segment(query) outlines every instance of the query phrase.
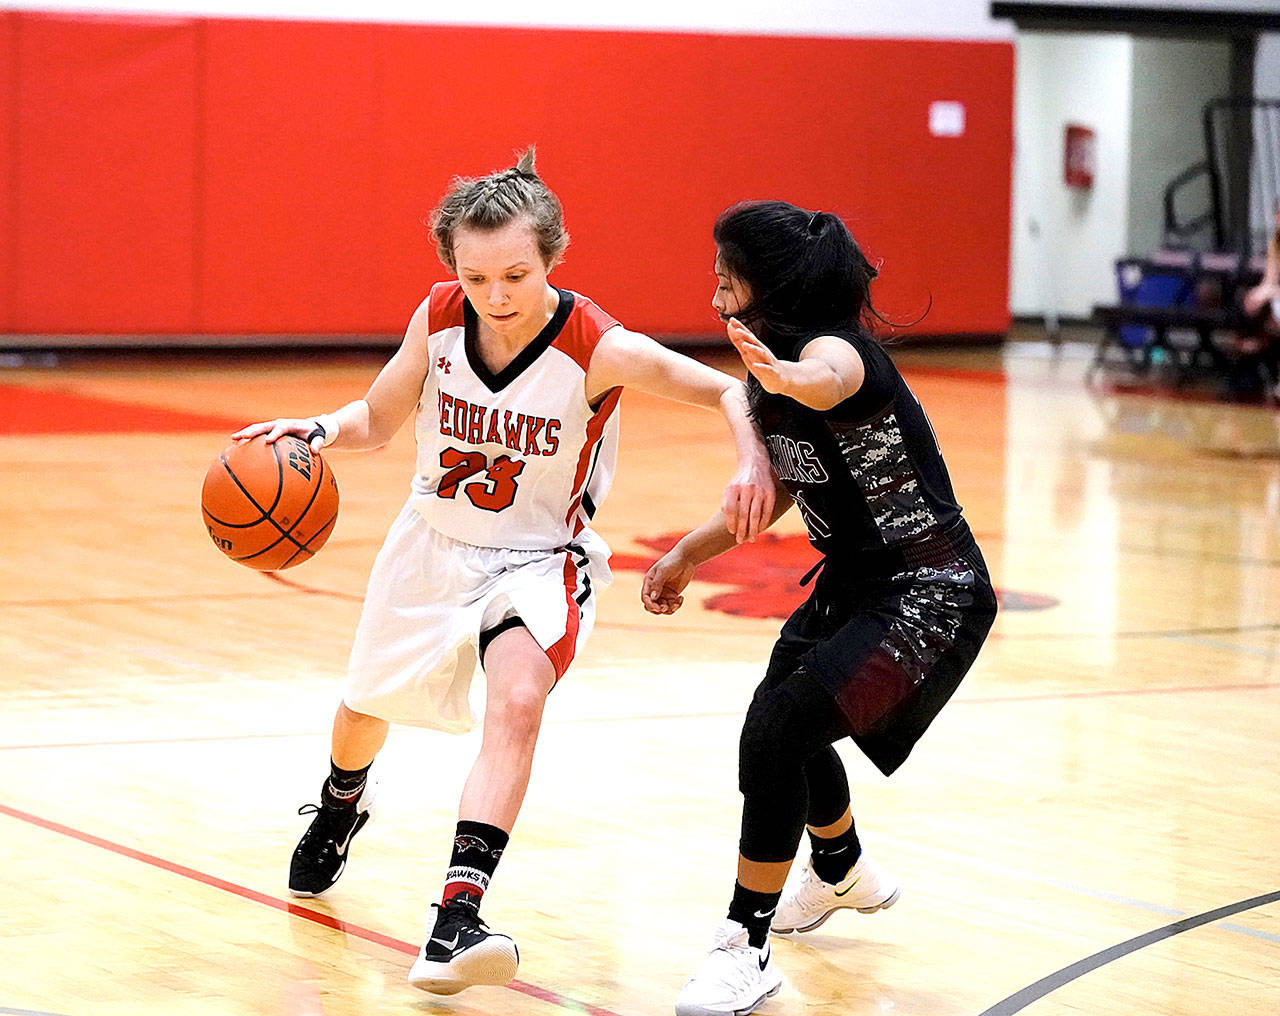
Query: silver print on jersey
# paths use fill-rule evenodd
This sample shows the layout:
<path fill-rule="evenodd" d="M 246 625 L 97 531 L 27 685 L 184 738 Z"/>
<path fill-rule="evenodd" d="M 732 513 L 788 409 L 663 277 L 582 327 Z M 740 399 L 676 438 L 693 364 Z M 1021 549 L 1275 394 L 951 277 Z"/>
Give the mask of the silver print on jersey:
<path fill-rule="evenodd" d="M 855 424 L 832 422 L 830 426 L 853 478 L 862 492 L 886 544 L 893 545 L 913 539 L 938 526 L 939 522 L 922 495 L 917 474 L 907 455 L 901 429 L 895 413 L 889 411 L 881 417 Z"/>

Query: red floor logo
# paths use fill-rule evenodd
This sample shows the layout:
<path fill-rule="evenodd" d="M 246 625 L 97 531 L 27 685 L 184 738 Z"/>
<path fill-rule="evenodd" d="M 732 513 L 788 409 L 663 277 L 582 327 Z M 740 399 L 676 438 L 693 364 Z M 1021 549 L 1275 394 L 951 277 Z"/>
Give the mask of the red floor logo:
<path fill-rule="evenodd" d="M 806 537 L 796 535 L 779 537 L 767 532 L 754 543 L 745 544 L 704 564 L 698 571 L 696 581 L 733 586 L 708 598 L 701 604 L 707 609 L 736 616 L 758 618 L 785 618 L 803 601 L 812 587 L 801 588 L 798 581 L 819 559 Z M 651 556 L 615 554 L 610 561 L 612 569 L 644 573 L 659 556 L 674 546 L 683 534 L 667 534 L 637 541 L 654 552 Z M 1040 594 L 997 590 L 1001 609 L 1013 611 L 1038 611 L 1058 606 L 1059 600 Z"/>

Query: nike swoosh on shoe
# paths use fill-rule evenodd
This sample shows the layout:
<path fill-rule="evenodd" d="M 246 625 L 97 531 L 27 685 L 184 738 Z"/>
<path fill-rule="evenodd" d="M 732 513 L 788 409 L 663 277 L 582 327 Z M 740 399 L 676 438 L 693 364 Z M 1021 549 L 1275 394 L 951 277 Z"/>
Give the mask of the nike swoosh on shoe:
<path fill-rule="evenodd" d="M 852 882 L 844 891 L 836 891 L 834 895 L 838 897 L 843 897 L 857 885 L 862 876 L 860 876 Z"/>

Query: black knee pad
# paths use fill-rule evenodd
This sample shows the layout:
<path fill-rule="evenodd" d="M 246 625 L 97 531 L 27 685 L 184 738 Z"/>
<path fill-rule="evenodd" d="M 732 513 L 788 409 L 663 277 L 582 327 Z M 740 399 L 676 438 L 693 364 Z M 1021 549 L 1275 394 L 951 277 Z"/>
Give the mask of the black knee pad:
<path fill-rule="evenodd" d="M 834 704 L 824 692 L 805 677 L 801 669 L 793 678 L 771 688 L 758 691 L 747 712 L 740 739 L 739 756 L 739 788 L 745 794 L 776 791 L 802 780 L 805 762 L 816 752 L 830 744 L 831 717 L 835 710 Z"/>
<path fill-rule="evenodd" d="M 744 722 L 740 744 L 739 785 L 744 797 L 740 851 L 745 858 L 761 862 L 789 861 L 795 856 L 810 806 L 805 764 L 831 743 L 835 707 L 829 696 L 800 671 L 789 676 L 785 681 L 757 691 Z"/>
<path fill-rule="evenodd" d="M 746 795 L 772 790 L 777 782 L 776 764 L 783 754 L 781 730 L 777 720 L 792 709 L 791 698 L 776 688 L 754 697 L 744 720 L 739 743 L 739 790 Z"/>

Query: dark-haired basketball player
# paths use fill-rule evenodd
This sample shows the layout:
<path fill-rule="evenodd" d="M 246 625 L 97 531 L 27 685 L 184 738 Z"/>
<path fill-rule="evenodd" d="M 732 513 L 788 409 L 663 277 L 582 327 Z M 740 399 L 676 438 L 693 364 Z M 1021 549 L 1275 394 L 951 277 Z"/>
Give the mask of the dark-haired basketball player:
<path fill-rule="evenodd" d="M 737 879 L 727 915 L 702 966 L 679 993 L 677 1016 L 743 1016 L 776 992 L 782 980 L 770 961 L 767 932 L 811 931 L 841 907 L 874 913 L 899 899 L 898 884 L 863 852 L 853 825 L 847 777 L 832 743 L 849 736 L 887 776 L 902 763 L 972 664 L 995 618 L 996 601 L 982 556 L 961 514 L 928 419 L 882 347 L 871 337 L 869 286 L 876 274 L 839 217 L 778 202 L 735 205 L 715 223 L 717 289 L 712 303 L 749 372 L 749 404 L 782 488 L 774 518 L 796 503 L 812 542 L 824 555 L 812 595 L 786 622 L 745 720 L 740 743 L 740 786 L 744 800 Z M 649 570 L 642 589 L 646 609 L 671 614 L 698 566 L 735 544 L 722 513 L 691 533 Z M 810 863 L 784 900 L 782 890 L 807 824 L 812 849 Z"/>
<path fill-rule="evenodd" d="M 334 885 L 345 868 L 351 840 L 368 821 L 372 790 L 368 772 L 393 722 L 461 733 L 474 725 L 467 694 L 478 659 L 487 679 L 483 742 L 462 794 L 450 865 L 431 931 L 408 976 L 411 984 L 447 995 L 473 984 L 506 984 L 517 972 L 518 954 L 511 937 L 490 932 L 478 916 L 482 898 L 505 848 L 526 791 L 546 697 L 565 672 L 593 627 L 598 594 L 610 581 L 607 546 L 587 525 L 609 490 L 616 461 L 620 391 L 626 385 L 724 413 L 738 445 L 739 468 L 724 497 L 725 509 L 741 539 L 752 538 L 772 511 L 774 492 L 767 456 L 753 432 L 740 382 L 623 328 L 590 300 L 547 282 L 568 243 L 559 201 L 536 174 L 531 148 L 515 167 L 482 178 L 456 180 L 431 219 L 439 255 L 458 280 L 437 285 L 412 317 L 403 343 L 363 398 L 319 418 L 278 420 L 246 427 L 234 437 L 299 435 L 315 444 L 355 450 L 384 445 L 415 409 L 418 458 L 411 494 L 374 563 L 333 732 L 331 772 L 292 860 L 288 886 L 295 896 L 319 896 Z"/>

